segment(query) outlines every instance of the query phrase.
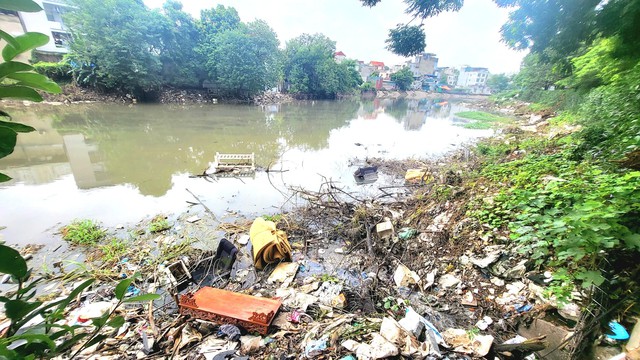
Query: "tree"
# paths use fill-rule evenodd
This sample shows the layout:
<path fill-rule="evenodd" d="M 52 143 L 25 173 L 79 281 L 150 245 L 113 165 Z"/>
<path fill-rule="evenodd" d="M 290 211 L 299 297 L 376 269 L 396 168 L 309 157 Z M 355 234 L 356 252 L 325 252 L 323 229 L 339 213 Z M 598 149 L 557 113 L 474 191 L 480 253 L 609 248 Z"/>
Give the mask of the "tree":
<path fill-rule="evenodd" d="M 204 58 L 200 53 L 196 51 L 201 41 L 201 32 L 198 22 L 190 15 L 182 10 L 182 4 L 176 0 L 167 0 L 163 6 L 163 13 L 170 23 L 164 36 L 161 56 L 162 68 L 162 77 L 166 84 L 178 87 L 199 87 L 206 74 L 202 66 L 204 62 Z"/>
<path fill-rule="evenodd" d="M 211 77 L 223 92 L 239 97 L 251 97 L 276 84 L 278 78 L 279 42 L 275 33 L 264 21 L 258 20 L 246 25 L 242 25 L 234 29 L 225 31 L 218 36 L 215 41 L 215 49 L 210 57 L 216 60 L 213 67 L 210 72 Z"/>
<path fill-rule="evenodd" d="M 405 66 L 397 72 L 391 74 L 391 80 L 395 82 L 398 89 L 402 91 L 409 89 L 413 81 L 413 74 L 409 68 Z"/>
<path fill-rule="evenodd" d="M 387 45 L 386 48 L 393 53 L 408 57 L 422 53 L 426 46 L 425 34 L 421 26 L 410 26 L 401 24 L 394 29 L 389 30 L 389 38 L 385 41 Z"/>
<path fill-rule="evenodd" d="M 501 74 L 491 74 L 487 80 L 487 85 L 494 93 L 501 92 L 505 90 L 509 87 L 511 81 L 511 77 L 503 73 Z"/>
<path fill-rule="evenodd" d="M 151 11 L 145 7 L 141 0 L 71 0 L 75 10 L 68 13 L 66 20 L 72 34 L 71 55 L 72 62 L 91 70 L 91 76 L 84 77 L 83 73 L 77 72 L 80 77 L 78 81 L 82 84 L 92 80 L 95 85 L 111 90 L 130 93 L 138 97 L 144 97 L 149 93 L 158 90 L 162 84 L 162 64 L 160 55 L 163 47 L 162 36 L 167 33 L 169 26 L 167 19 L 158 11 Z"/>
<path fill-rule="evenodd" d="M 303 34 L 287 42 L 285 50 L 285 57 L 284 74 L 285 78 L 289 83 L 291 92 L 299 94 L 309 94 L 315 96 L 325 96 L 322 81 L 328 81 L 320 76 L 323 69 L 326 77 L 326 62 L 331 61 L 335 50 L 335 42 L 321 34 Z"/>

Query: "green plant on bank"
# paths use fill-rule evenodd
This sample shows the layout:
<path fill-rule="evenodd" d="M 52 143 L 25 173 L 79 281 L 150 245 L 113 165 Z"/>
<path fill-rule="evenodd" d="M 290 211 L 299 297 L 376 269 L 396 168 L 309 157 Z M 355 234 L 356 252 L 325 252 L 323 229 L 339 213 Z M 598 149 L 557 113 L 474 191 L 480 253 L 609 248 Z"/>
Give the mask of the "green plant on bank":
<path fill-rule="evenodd" d="M 469 129 L 489 129 L 493 127 L 498 123 L 505 123 L 510 119 L 485 112 L 479 111 L 466 111 L 462 112 L 455 113 L 455 116 L 462 118 L 468 119 L 475 120 L 474 122 L 465 123 L 462 127 Z"/>
<path fill-rule="evenodd" d="M 125 298 L 126 291 L 138 275 L 129 278 L 121 281 L 115 286 L 115 296 L 118 301 L 111 310 L 100 317 L 91 319 L 95 329 L 90 332 L 84 332 L 85 327 L 80 325 L 61 325 L 67 314 L 67 308 L 82 292 L 93 284 L 95 279 L 85 280 L 64 299 L 49 303 L 33 300 L 36 293 L 35 288 L 44 279 L 40 278 L 32 279 L 31 269 L 28 268 L 25 260 L 16 250 L 4 245 L 0 245 L 0 273 L 9 274 L 18 285 L 18 289 L 13 295 L 0 297 L 0 301 L 4 303 L 5 313 L 10 323 L 4 335 L 0 340 L 0 357 L 4 359 L 33 359 L 50 358 L 68 353 L 76 344 L 83 343 L 70 357 L 73 358 L 85 349 L 106 339 L 107 335 L 100 333 L 105 327 L 118 328 L 126 322 L 122 316 L 113 316 L 116 310 L 121 304 L 156 300 L 160 298 L 158 294 L 145 294 L 129 298 Z M 36 318 L 42 319 L 34 325 L 30 325 Z"/>
<path fill-rule="evenodd" d="M 94 245 L 104 238 L 106 231 L 100 227 L 99 224 L 89 219 L 84 219 L 82 220 L 76 220 L 61 229 L 62 237 L 64 240 L 76 245 Z"/>
<path fill-rule="evenodd" d="M 3 61 L 0 65 L 0 100 L 7 99 L 28 100 L 38 102 L 44 100 L 37 90 L 41 90 L 58 94 L 61 90 L 59 86 L 45 76 L 35 72 L 33 66 L 14 60 L 20 55 L 49 42 L 49 37 L 41 33 L 29 32 L 15 37 L 0 29 L 0 38 L 6 42 L 2 50 Z M 17 134 L 35 131 L 32 127 L 14 122 L 8 113 L 0 109 L 0 158 L 10 155 L 16 146 Z M 5 1 L 0 2 L 0 8 L 13 11 L 33 12 L 42 11 L 39 5 L 31 0 L 17 0 L 9 2 Z M 0 172 L 0 182 L 9 181 L 10 177 Z"/>
<path fill-rule="evenodd" d="M 39 62 L 32 65 L 35 71 L 57 82 L 71 82 L 73 77 L 72 72 L 73 69 L 69 63 L 65 61 L 60 62 Z"/>
<path fill-rule="evenodd" d="M 264 215 L 262 216 L 265 220 L 275 222 L 273 223 L 278 223 L 281 219 L 282 221 L 283 215 L 281 214 L 275 214 L 273 215 Z"/>
<path fill-rule="evenodd" d="M 169 224 L 168 220 L 163 216 L 156 216 L 151 222 L 149 226 L 149 232 L 154 233 L 159 232 L 170 229 L 171 228 L 171 224 Z"/>
<path fill-rule="evenodd" d="M 127 245 L 125 241 L 117 238 L 113 238 L 106 244 L 98 246 L 104 256 L 102 258 L 105 263 L 111 263 L 119 261 L 121 257 L 125 255 L 129 250 Z"/>
<path fill-rule="evenodd" d="M 605 281 L 627 281 L 624 273 L 613 274 L 607 269 L 624 267 L 629 261 L 625 254 L 637 254 L 640 249 L 640 226 L 637 221 L 640 210 L 640 171 L 608 172 L 596 164 L 571 160 L 572 153 L 570 148 L 548 154 L 543 151 L 534 152 L 520 159 L 498 164 L 490 163 L 483 167 L 480 176 L 489 180 L 500 189 L 497 195 L 478 204 L 472 215 L 493 228 L 509 230 L 511 239 L 517 242 L 522 253 L 529 254 L 537 267 L 545 266 L 554 270 L 554 280 L 549 290 L 561 301 L 569 300 L 574 283 L 588 289 L 593 285 L 599 286 Z M 529 148 L 542 147 L 529 140 Z M 614 297 L 622 294 L 609 294 Z M 626 289 L 618 288 L 622 293 Z"/>

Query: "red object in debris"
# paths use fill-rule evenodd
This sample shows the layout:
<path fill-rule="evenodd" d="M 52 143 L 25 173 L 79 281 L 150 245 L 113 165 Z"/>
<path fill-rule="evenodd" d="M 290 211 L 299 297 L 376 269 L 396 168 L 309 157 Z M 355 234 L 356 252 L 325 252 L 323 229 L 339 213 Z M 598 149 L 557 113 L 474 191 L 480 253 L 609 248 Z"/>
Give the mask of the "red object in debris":
<path fill-rule="evenodd" d="M 189 293 L 181 296 L 179 301 L 180 315 L 189 315 L 199 319 L 208 320 L 220 324 L 232 324 L 242 326 L 250 332 L 258 332 L 265 335 L 271 322 L 282 304 L 280 300 L 252 296 L 209 287 L 204 287 L 193 293 Z"/>

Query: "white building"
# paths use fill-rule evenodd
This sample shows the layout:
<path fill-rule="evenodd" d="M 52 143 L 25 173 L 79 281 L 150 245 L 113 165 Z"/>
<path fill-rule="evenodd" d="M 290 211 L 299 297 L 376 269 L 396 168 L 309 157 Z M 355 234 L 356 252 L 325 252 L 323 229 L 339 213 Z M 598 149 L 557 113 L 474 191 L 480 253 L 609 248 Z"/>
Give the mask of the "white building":
<path fill-rule="evenodd" d="M 465 66 L 461 68 L 456 85 L 456 87 L 469 89 L 469 92 L 475 94 L 490 94 L 490 89 L 486 85 L 487 80 L 489 76 L 489 72 L 487 68 Z"/>
<path fill-rule="evenodd" d="M 36 49 L 39 55 L 48 55 L 61 56 L 68 52 L 68 42 L 70 39 L 70 35 L 62 20 L 62 15 L 69 10 L 69 5 L 65 4 L 62 0 L 33 0 L 37 3 L 45 10 L 43 11 L 30 13 L 26 12 L 18 12 L 25 32 L 37 32 L 42 33 L 50 37 L 49 43 Z"/>

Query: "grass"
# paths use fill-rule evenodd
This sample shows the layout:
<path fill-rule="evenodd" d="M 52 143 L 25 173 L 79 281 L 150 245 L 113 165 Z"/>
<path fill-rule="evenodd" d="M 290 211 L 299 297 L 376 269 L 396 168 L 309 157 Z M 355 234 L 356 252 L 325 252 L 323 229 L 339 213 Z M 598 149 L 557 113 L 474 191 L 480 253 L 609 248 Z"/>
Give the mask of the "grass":
<path fill-rule="evenodd" d="M 105 236 L 106 231 L 100 228 L 100 226 L 95 222 L 88 219 L 76 220 L 61 229 L 63 239 L 75 245 L 94 245 Z"/>
<path fill-rule="evenodd" d="M 152 219 L 152 220 L 149 226 L 149 232 L 154 233 L 170 229 L 171 227 L 167 219 L 160 215 L 159 215 Z"/>
<path fill-rule="evenodd" d="M 119 261 L 121 257 L 127 254 L 128 250 L 128 247 L 124 240 L 116 238 L 112 238 L 108 243 L 104 245 L 100 245 L 99 248 L 104 256 L 102 258 L 105 263 L 113 263 Z"/>
<path fill-rule="evenodd" d="M 463 125 L 464 128 L 471 129 L 489 129 L 493 127 L 495 123 L 504 123 L 510 119 L 496 115 L 480 111 L 466 111 L 462 112 L 455 113 L 455 116 L 462 118 L 468 119 L 475 120 L 474 122 L 470 122 Z"/>

